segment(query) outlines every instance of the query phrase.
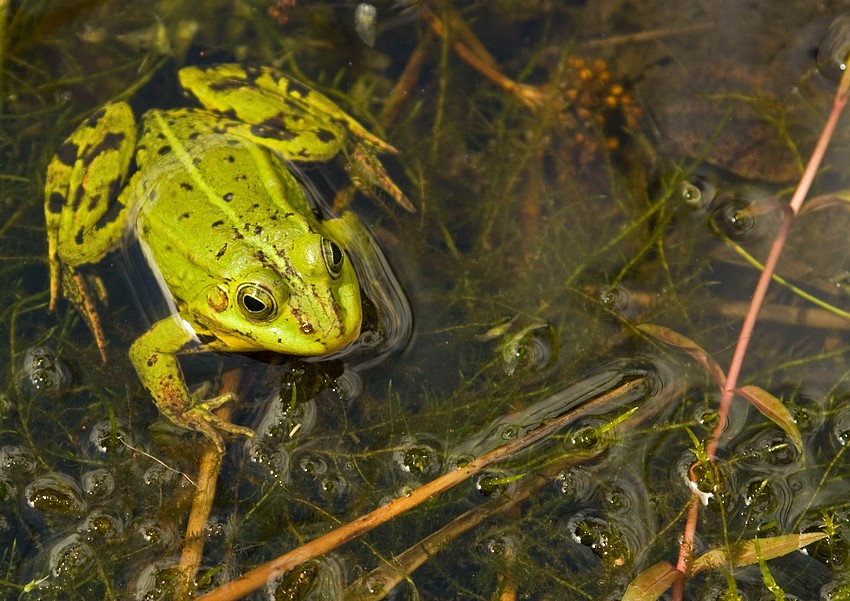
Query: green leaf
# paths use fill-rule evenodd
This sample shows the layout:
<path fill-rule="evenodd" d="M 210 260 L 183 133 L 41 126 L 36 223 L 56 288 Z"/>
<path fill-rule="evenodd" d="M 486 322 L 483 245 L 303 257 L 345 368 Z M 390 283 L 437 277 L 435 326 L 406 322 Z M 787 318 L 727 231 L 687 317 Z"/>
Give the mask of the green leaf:
<path fill-rule="evenodd" d="M 760 557 L 767 560 L 786 555 L 828 536 L 822 532 L 783 535 L 758 540 L 760 553 L 756 551 L 756 544 L 754 540 L 745 541 L 728 549 L 715 549 L 704 554 L 692 562 L 691 568 L 694 574 L 707 569 L 712 569 L 723 566 L 728 567 L 739 567 L 758 563 Z"/>
<path fill-rule="evenodd" d="M 695 360 L 705 367 L 722 389 L 726 382 L 726 376 L 717 362 L 713 359 L 709 353 L 692 340 L 678 333 L 671 329 L 653 324 L 642 324 L 637 326 L 639 330 L 656 339 L 669 345 L 677 347 L 691 355 Z"/>
<path fill-rule="evenodd" d="M 621 601 L 653 601 L 659 598 L 682 574 L 678 571 L 669 562 L 659 562 L 639 574 L 629 585 Z"/>
<path fill-rule="evenodd" d="M 802 438 L 790 412 L 778 398 L 758 386 L 747 385 L 737 389 L 736 393 L 747 400 L 753 405 L 766 417 L 782 429 L 789 437 L 799 452 L 803 451 Z"/>

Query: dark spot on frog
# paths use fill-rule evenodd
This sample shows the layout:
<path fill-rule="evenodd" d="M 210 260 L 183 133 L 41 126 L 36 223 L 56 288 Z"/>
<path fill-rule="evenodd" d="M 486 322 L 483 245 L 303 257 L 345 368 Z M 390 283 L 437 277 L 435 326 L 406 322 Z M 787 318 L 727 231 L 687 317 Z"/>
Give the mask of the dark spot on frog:
<path fill-rule="evenodd" d="M 253 230 L 253 234 L 257 236 L 259 236 L 263 231 L 263 227 L 260 225 L 256 225 Z"/>
<path fill-rule="evenodd" d="M 65 204 L 66 198 L 61 193 L 57 192 L 52 192 L 47 204 L 48 211 L 54 214 L 60 214 Z"/>
<path fill-rule="evenodd" d="M 217 260 L 221 258 L 225 253 L 227 249 L 228 244 L 224 243 L 223 245 L 216 254 L 215 256 Z"/>
<path fill-rule="evenodd" d="M 88 206 L 88 211 L 92 211 L 97 207 L 100 202 L 101 198 L 101 194 L 94 194 L 96 195 L 92 195 L 89 201 Z"/>
<path fill-rule="evenodd" d="M 264 266 L 269 267 L 273 267 L 268 264 L 268 260 L 263 251 L 257 251 L 254 255 L 257 262 Z"/>
<path fill-rule="evenodd" d="M 152 354 L 147 360 L 147 366 L 149 367 L 153 367 L 158 361 L 158 355 L 156 354 Z"/>
<path fill-rule="evenodd" d="M 74 237 L 74 240 L 77 245 L 83 245 L 84 239 L 85 229 L 84 227 L 80 227 Z"/>
<path fill-rule="evenodd" d="M 184 190 L 188 192 L 194 191 L 193 190 L 193 186 L 187 182 L 181 182 L 180 187 Z"/>
<path fill-rule="evenodd" d="M 94 113 L 87 119 L 86 124 L 87 126 L 92 128 L 96 127 L 99 122 L 104 116 L 106 112 L 106 107 L 103 107 Z"/>
<path fill-rule="evenodd" d="M 299 328 L 302 333 L 306 335 L 313 334 L 314 330 L 313 326 L 309 323 L 306 323 L 306 322 L 301 324 L 300 328 Z"/>
<path fill-rule="evenodd" d="M 166 137 L 163 132 L 157 132 L 157 139 L 161 140 L 165 140 L 166 138 Z"/>
<path fill-rule="evenodd" d="M 60 146 L 55 155 L 58 160 L 63 164 L 67 166 L 73 166 L 79 154 L 79 149 L 78 145 L 72 142 L 66 142 Z"/>
<path fill-rule="evenodd" d="M 125 205 L 117 201 L 112 202 L 108 208 L 98 220 L 95 226 L 98 230 L 117 220 L 125 207 Z"/>
<path fill-rule="evenodd" d="M 336 139 L 336 137 L 334 133 L 324 128 L 320 128 L 315 131 L 317 137 L 321 142 L 326 143 L 330 142 Z"/>
<path fill-rule="evenodd" d="M 285 141 L 293 139 L 297 137 L 295 133 L 289 130 L 280 116 L 275 116 L 253 125 L 250 128 L 251 133 L 256 136 L 262 138 L 271 138 Z"/>
<path fill-rule="evenodd" d="M 233 235 L 234 239 L 239 240 L 245 238 L 242 234 L 238 229 L 234 227 L 233 230 Z"/>
<path fill-rule="evenodd" d="M 187 139 L 190 140 L 195 140 L 200 134 L 199 132 L 195 131 L 191 133 L 190 133 Z"/>
<path fill-rule="evenodd" d="M 225 202 L 229 202 L 233 200 L 234 194 L 231 192 L 224 194 L 223 197 L 222 197 Z"/>
<path fill-rule="evenodd" d="M 72 204 L 72 208 L 75 213 L 79 208 L 81 206 L 82 200 L 85 194 L 85 191 L 82 185 L 80 185 L 76 188 Z"/>
<path fill-rule="evenodd" d="M 235 157 L 232 155 L 228 155 L 225 160 L 229 163 L 234 163 L 235 161 Z"/>
<path fill-rule="evenodd" d="M 119 150 L 120 146 L 127 136 L 122 132 L 112 132 L 103 137 L 100 143 L 93 147 L 89 150 L 85 164 L 89 165 L 102 153 Z"/>
<path fill-rule="evenodd" d="M 182 221 L 189 218 L 191 215 L 191 213 L 189 212 L 185 212 L 178 217 L 178 221 Z"/>
<path fill-rule="evenodd" d="M 170 145 L 165 145 L 161 147 L 160 147 L 157 152 L 161 157 L 170 153 L 172 149 Z"/>
<path fill-rule="evenodd" d="M 234 178 L 236 182 L 237 181 L 243 181 L 248 179 L 246 174 L 239 174 Z"/>
<path fill-rule="evenodd" d="M 202 160 L 198 157 L 197 156 L 194 160 L 193 158 L 193 166 L 197 167 L 201 161 Z"/>
<path fill-rule="evenodd" d="M 222 79 L 211 83 L 208 86 L 211 91 L 217 91 L 224 92 L 232 90 L 237 90 L 242 87 L 245 83 L 242 79 Z"/>
<path fill-rule="evenodd" d="M 224 224 L 224 221 L 222 220 L 218 220 L 214 222 L 211 225 L 212 228 L 216 228 L 219 227 Z"/>

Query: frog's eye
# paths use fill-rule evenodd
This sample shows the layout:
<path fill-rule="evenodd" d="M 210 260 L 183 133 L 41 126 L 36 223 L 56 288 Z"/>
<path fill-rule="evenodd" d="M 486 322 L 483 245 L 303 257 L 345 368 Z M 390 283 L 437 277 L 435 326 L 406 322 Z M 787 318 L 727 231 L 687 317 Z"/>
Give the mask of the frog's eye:
<path fill-rule="evenodd" d="M 242 313 L 248 318 L 253 321 L 270 321 L 277 315 L 277 303 L 271 291 L 261 284 L 250 282 L 240 284 L 237 290 L 237 304 Z"/>
<path fill-rule="evenodd" d="M 329 274 L 331 278 L 336 279 L 341 275 L 344 262 L 345 254 L 338 244 L 326 238 L 323 238 L 322 247 L 325 263 Z"/>

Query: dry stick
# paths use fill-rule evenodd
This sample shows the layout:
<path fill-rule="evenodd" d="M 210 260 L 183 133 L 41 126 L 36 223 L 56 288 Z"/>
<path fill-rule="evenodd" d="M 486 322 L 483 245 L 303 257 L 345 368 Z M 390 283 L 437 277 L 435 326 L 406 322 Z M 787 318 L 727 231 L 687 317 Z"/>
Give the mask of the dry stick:
<path fill-rule="evenodd" d="M 569 423 L 589 413 L 606 407 L 609 402 L 636 390 L 645 384 L 646 378 L 641 377 L 628 382 L 597 397 L 572 411 L 553 419 L 504 445 L 396 499 L 383 506 L 268 562 L 198 598 L 197 601 L 228 601 L 240 598 L 260 588 L 269 580 L 307 561 L 320 556 L 374 529 L 384 523 L 452 488 L 493 464 L 506 458 L 522 449 L 553 434 Z"/>
<path fill-rule="evenodd" d="M 710 460 L 714 459 L 721 435 L 727 424 L 729 407 L 735 391 L 748 344 L 751 338 L 758 315 L 792 224 L 807 194 L 832 137 L 839 118 L 847 102 L 850 85 L 850 70 L 845 70 L 838 88 L 831 112 L 796 190 L 789 204 L 790 211 L 783 218 L 753 295 L 750 307 L 743 323 L 737 344 L 722 393 L 718 414 L 718 422 L 706 447 L 706 453 Z M 699 498 L 694 491 L 691 498 L 689 513 L 683 536 L 676 568 L 683 574 L 686 572 L 688 561 L 694 549 L 694 541 L 699 504 Z M 673 601 L 681 601 L 683 587 L 680 580 L 674 590 Z"/>
<path fill-rule="evenodd" d="M 451 35 L 448 39 L 456 53 L 465 61 L 480 73 L 501 88 L 514 96 L 527 107 L 533 110 L 538 110 L 545 101 L 545 96 L 540 89 L 533 86 L 518 83 L 506 77 L 495 67 L 489 54 L 482 57 L 476 53 L 475 48 L 471 48 L 458 38 Z M 422 9 L 420 14 L 426 20 L 433 31 L 444 40 L 451 33 L 441 19 L 426 7 Z"/>
<path fill-rule="evenodd" d="M 178 567 L 180 578 L 176 599 L 187 599 L 195 575 L 202 559 L 205 539 L 204 534 L 207 521 L 210 515 L 215 496 L 217 482 L 221 467 L 222 459 L 214 445 L 206 440 L 200 462 L 197 486 L 185 532 L 183 549 Z M 232 369 L 222 373 L 220 393 L 232 392 L 238 390 L 241 377 L 241 369 Z M 232 410 L 230 402 L 215 411 L 216 415 L 225 421 L 229 421 Z"/>

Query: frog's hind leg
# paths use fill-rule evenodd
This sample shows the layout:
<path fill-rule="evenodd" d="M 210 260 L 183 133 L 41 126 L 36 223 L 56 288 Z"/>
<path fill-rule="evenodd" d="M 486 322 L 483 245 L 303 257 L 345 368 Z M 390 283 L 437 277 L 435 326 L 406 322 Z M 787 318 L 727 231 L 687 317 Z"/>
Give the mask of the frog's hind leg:
<path fill-rule="evenodd" d="M 226 115 L 235 115 L 236 119 L 219 125 L 231 132 L 247 138 L 293 161 L 328 161 L 342 152 L 347 156 L 354 183 L 368 195 L 373 196 L 375 188 L 383 189 L 399 204 L 411 212 L 414 207 L 390 177 L 377 157 L 377 153 L 396 153 L 396 149 L 374 135 L 324 95 L 270 68 L 245 68 L 231 63 L 204 67 L 186 67 L 178 74 L 184 88 L 194 94 L 206 108 Z"/>
<path fill-rule="evenodd" d="M 61 290 L 81 312 L 95 335 L 102 355 L 105 343 L 94 299 L 106 300 L 99 279 L 81 274 L 78 268 L 99 262 L 105 255 L 119 247 L 130 210 L 119 196 L 131 162 L 136 140 L 136 124 L 130 107 L 124 102 L 104 106 L 76 129 L 61 146 L 47 168 L 45 187 L 45 213 L 48 242 L 48 259 L 50 266 L 50 310 L 54 309 Z"/>

